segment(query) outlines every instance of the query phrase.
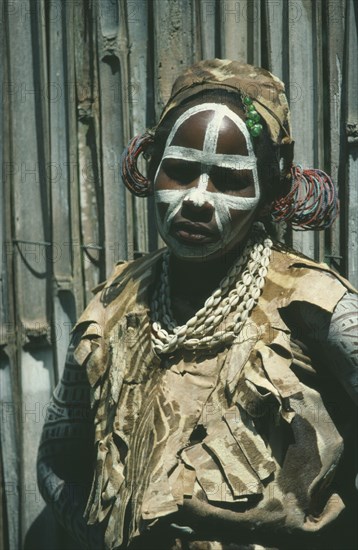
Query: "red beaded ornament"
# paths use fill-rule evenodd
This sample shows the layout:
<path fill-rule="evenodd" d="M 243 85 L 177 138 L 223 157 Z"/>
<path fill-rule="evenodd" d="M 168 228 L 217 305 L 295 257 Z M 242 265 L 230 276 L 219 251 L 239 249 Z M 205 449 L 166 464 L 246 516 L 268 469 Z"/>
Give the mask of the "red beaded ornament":
<path fill-rule="evenodd" d="M 339 202 L 335 186 L 330 177 L 324 172 L 318 169 L 304 169 L 300 166 L 293 166 L 290 171 L 292 179 L 292 187 L 290 192 L 285 196 L 273 202 L 271 206 L 271 213 L 272 217 L 275 222 L 283 221 L 298 230 L 322 230 L 328 228 L 333 222 L 338 215 L 339 207 Z"/>
<path fill-rule="evenodd" d="M 151 184 L 149 180 L 139 172 L 137 164 L 140 154 L 145 154 L 148 146 L 152 144 L 154 140 L 153 136 L 148 133 L 143 133 L 145 134 L 138 135 L 131 139 L 123 152 L 121 159 L 121 170 L 122 180 L 131 193 L 139 197 L 146 197 L 152 194 Z"/>

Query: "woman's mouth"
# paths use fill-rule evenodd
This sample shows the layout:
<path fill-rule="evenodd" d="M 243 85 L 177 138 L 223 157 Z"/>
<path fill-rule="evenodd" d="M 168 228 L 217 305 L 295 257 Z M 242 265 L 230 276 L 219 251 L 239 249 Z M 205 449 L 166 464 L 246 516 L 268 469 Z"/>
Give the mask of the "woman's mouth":
<path fill-rule="evenodd" d="M 218 233 L 214 231 L 205 224 L 192 222 L 176 222 L 172 224 L 171 233 L 174 237 L 183 242 L 194 245 L 199 244 L 206 244 L 211 243 L 217 241 L 219 237 Z"/>

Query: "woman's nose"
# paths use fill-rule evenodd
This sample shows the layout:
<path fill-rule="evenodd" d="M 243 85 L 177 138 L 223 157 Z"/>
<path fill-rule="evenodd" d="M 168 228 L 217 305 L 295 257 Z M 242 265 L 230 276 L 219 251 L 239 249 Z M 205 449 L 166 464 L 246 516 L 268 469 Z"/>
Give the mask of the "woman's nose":
<path fill-rule="evenodd" d="M 198 185 L 198 181 L 195 186 L 191 187 L 190 191 L 187 194 L 183 202 L 182 210 L 182 214 L 184 217 L 188 217 L 197 221 L 208 222 L 211 220 L 214 210 L 212 203 L 208 201 L 204 195 L 202 189 Z"/>
<path fill-rule="evenodd" d="M 210 222 L 212 218 L 214 210 L 213 206 L 209 202 L 205 201 L 203 203 L 199 204 L 188 199 L 183 201 L 181 215 L 185 218 L 195 221 L 206 223 Z"/>

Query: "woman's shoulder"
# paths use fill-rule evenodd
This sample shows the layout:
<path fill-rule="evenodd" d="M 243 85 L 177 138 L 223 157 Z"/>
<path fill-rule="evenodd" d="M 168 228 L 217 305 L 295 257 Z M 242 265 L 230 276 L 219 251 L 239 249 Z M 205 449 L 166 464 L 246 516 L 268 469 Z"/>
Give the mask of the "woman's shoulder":
<path fill-rule="evenodd" d="M 144 305 L 147 300 L 146 293 L 142 292 L 145 286 L 147 289 L 156 274 L 156 267 L 163 253 L 163 249 L 142 256 L 137 259 L 117 263 L 114 267 L 112 272 L 106 280 L 95 287 L 92 291 L 94 296 L 80 317 L 76 325 L 85 322 L 89 322 L 95 319 L 103 321 L 115 312 L 118 308 L 121 309 L 126 305 L 132 305 L 137 302 Z"/>
<path fill-rule="evenodd" d="M 312 260 L 300 252 L 280 243 L 275 243 L 273 249 L 269 272 L 267 280 L 266 291 L 271 297 L 282 302 L 281 307 L 285 307 L 294 301 L 311 303 L 327 311 L 331 312 L 342 297 L 347 291 L 357 293 L 356 289 L 342 276 L 331 268 L 325 263 Z"/>
<path fill-rule="evenodd" d="M 92 388 L 99 387 L 97 383 L 102 378 L 108 367 L 108 351 L 111 347 L 113 338 L 119 338 L 124 324 L 128 325 L 135 316 L 142 318 L 146 316 L 149 306 L 149 288 L 156 274 L 156 267 L 163 253 L 163 249 L 131 261 L 122 262 L 115 265 L 113 271 L 106 281 L 94 288 L 94 296 L 80 317 L 72 330 L 73 354 L 75 362 L 78 366 L 85 365 L 89 382 Z M 91 395 L 91 405 L 99 398 L 95 391 Z"/>
<path fill-rule="evenodd" d="M 93 348 L 93 343 L 102 340 L 113 325 L 130 312 L 148 310 L 148 292 L 156 273 L 156 267 L 163 253 L 163 249 L 145 255 L 138 259 L 117 263 L 107 280 L 103 282 L 93 289 L 94 296 L 78 319 L 72 330 L 73 335 L 80 334 L 81 341 L 88 341 L 87 347 Z M 84 358 L 77 357 L 78 361 Z M 87 348 L 84 353 L 88 354 Z"/>

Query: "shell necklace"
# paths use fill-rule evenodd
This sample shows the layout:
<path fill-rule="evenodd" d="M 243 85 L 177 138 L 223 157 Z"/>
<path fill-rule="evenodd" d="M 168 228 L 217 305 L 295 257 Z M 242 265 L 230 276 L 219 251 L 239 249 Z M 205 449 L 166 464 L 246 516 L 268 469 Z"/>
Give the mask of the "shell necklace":
<path fill-rule="evenodd" d="M 196 312 L 184 325 L 178 325 L 173 316 L 171 308 L 169 276 L 169 265 L 170 251 L 166 251 L 163 257 L 163 264 L 159 282 L 154 292 L 151 306 L 152 326 L 151 336 L 154 349 L 159 355 L 173 352 L 180 347 L 191 350 L 212 350 L 220 345 L 232 343 L 242 329 L 250 313 L 257 301 L 264 286 L 271 255 L 272 241 L 267 235 L 262 224 L 258 222 L 253 225 L 252 233 L 242 254 L 230 269 L 226 276 L 222 279 L 218 287 L 205 302 L 203 307 Z M 235 309 L 235 314 L 231 321 L 227 323 L 224 330 L 217 330 L 218 325 Z"/>

